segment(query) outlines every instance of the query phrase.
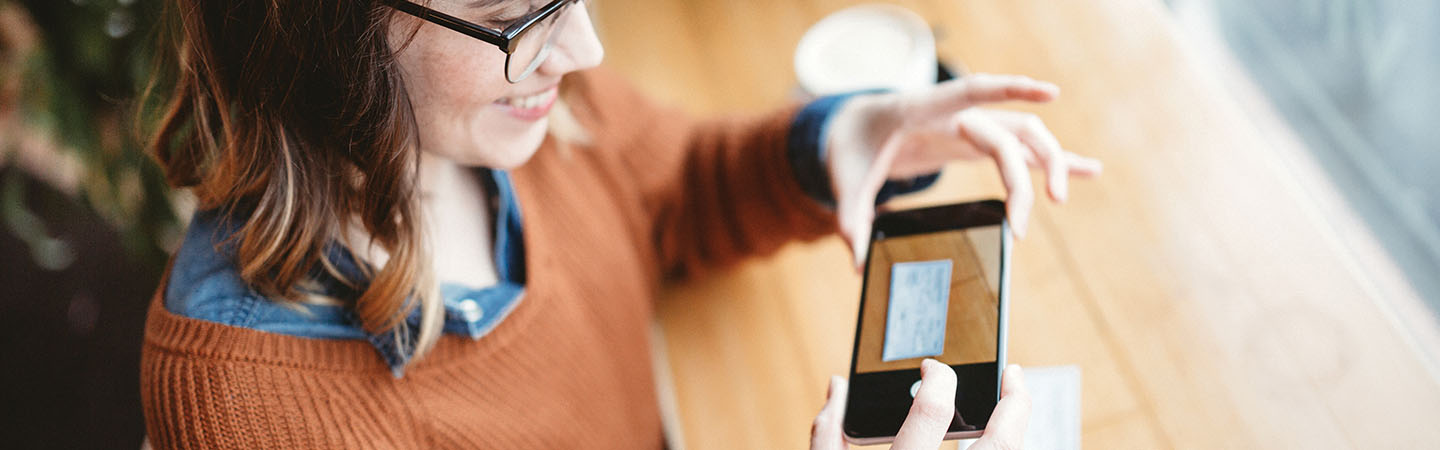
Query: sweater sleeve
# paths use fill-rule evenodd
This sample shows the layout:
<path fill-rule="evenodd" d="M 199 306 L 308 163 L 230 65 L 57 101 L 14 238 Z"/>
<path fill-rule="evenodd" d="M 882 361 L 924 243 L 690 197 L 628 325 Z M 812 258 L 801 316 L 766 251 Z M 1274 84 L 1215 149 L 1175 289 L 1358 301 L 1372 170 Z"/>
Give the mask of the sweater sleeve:
<path fill-rule="evenodd" d="M 601 69 L 584 72 L 581 83 L 591 118 L 586 125 L 597 141 L 595 148 L 614 149 L 623 169 L 639 190 L 648 238 L 653 241 L 662 270 L 670 276 L 685 276 L 733 264 L 746 257 L 771 253 L 792 240 L 808 240 L 834 233 L 838 228 L 833 212 L 807 194 L 796 177 L 787 145 L 798 105 L 755 116 L 696 120 L 677 110 L 653 104 L 617 75 Z"/>

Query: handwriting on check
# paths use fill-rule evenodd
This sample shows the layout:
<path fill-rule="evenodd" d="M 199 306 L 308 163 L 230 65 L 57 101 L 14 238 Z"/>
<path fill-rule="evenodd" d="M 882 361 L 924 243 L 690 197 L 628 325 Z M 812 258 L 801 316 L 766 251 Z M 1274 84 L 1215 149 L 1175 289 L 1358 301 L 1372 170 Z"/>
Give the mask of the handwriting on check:
<path fill-rule="evenodd" d="M 952 267 L 952 260 L 936 260 L 898 263 L 892 264 L 885 337 L 882 353 L 882 361 L 889 361 L 939 355 L 943 353 Z"/>

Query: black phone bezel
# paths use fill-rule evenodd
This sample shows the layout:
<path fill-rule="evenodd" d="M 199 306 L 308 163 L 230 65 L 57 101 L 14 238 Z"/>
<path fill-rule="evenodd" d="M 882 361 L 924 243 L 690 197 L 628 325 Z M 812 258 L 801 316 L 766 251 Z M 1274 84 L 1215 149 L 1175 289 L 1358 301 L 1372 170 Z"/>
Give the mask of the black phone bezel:
<path fill-rule="evenodd" d="M 847 439 L 861 443 L 876 443 L 893 439 L 908 413 L 912 399 L 908 396 L 909 387 L 921 377 L 918 369 L 856 374 L 856 364 L 865 304 L 864 295 L 868 288 L 872 252 L 867 252 L 849 374 L 850 380 L 843 429 Z M 1001 254 L 1001 280 L 1008 279 L 1009 232 L 1004 201 L 983 200 L 974 202 L 944 205 L 885 213 L 875 219 L 870 238 L 870 246 L 880 239 L 996 225 L 1002 226 Z M 1003 322 L 1008 295 L 1006 283 L 1001 282 L 998 294 L 1002 321 L 997 342 L 997 362 L 951 365 L 957 375 L 957 419 L 964 408 L 968 417 L 982 417 L 985 423 L 998 400 L 999 365 L 1004 354 L 1006 326 Z M 984 428 L 984 422 L 975 427 L 961 419 L 950 424 L 947 436 L 960 437 L 979 434 Z M 985 398 L 981 403 L 971 402 L 974 396 Z"/>

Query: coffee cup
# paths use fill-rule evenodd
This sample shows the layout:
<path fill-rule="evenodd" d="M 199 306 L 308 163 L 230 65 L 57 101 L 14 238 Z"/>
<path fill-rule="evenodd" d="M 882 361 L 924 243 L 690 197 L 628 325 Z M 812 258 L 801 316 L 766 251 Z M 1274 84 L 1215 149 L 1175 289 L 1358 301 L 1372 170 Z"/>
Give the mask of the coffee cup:
<path fill-rule="evenodd" d="M 935 83 L 940 69 L 937 64 L 935 38 L 927 22 L 917 14 L 900 6 L 885 4 L 866 4 L 845 9 L 831 14 L 815 24 L 806 32 L 797 46 L 794 61 L 799 89 L 807 98 L 863 90 L 881 90 L 904 91 L 927 87 Z"/>

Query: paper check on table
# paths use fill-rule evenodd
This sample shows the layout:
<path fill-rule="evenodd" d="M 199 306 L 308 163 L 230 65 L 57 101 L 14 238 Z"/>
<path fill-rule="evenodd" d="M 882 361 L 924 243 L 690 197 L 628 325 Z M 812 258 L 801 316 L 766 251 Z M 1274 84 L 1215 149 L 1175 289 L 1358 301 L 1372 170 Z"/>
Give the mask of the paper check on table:
<path fill-rule="evenodd" d="M 885 336 L 882 354 L 882 361 L 890 361 L 929 356 L 937 356 L 943 353 L 952 261 L 941 260 L 895 263 L 892 268 Z"/>

